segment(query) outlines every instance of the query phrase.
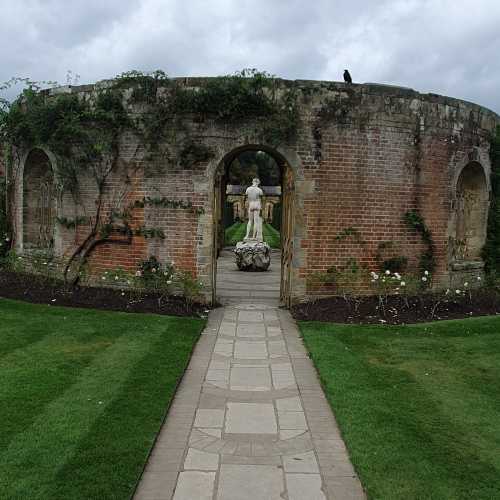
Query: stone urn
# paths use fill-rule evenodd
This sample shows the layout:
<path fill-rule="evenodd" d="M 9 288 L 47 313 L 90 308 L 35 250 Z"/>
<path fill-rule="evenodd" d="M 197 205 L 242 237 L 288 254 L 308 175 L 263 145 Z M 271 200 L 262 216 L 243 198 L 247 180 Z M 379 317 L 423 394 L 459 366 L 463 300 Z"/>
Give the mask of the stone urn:
<path fill-rule="evenodd" d="M 266 243 L 261 241 L 248 239 L 249 240 L 238 242 L 234 250 L 236 257 L 236 263 L 239 269 L 243 271 L 265 271 L 269 268 L 271 259 L 271 251 L 270 246 Z"/>

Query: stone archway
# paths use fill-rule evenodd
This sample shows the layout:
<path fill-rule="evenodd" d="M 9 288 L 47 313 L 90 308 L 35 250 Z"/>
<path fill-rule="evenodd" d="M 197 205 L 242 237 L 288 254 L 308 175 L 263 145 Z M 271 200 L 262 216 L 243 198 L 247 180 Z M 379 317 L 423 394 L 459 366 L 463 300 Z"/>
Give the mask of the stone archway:
<path fill-rule="evenodd" d="M 238 147 L 227 153 L 219 163 L 214 175 L 214 184 L 212 234 L 213 241 L 212 252 L 212 302 L 217 303 L 217 259 L 223 246 L 224 236 L 223 229 L 223 209 L 225 205 L 226 191 L 226 182 L 229 165 L 240 154 L 247 151 L 263 151 L 275 160 L 280 170 L 280 185 L 281 191 L 282 217 L 280 234 L 281 239 L 279 300 L 283 305 L 290 306 L 292 290 L 291 283 L 292 276 L 293 234 L 294 208 L 294 194 L 295 176 L 289 163 L 285 157 L 273 148 L 257 144 Z"/>
<path fill-rule="evenodd" d="M 54 248 L 56 208 L 56 200 L 53 168 L 49 157 L 42 149 L 34 149 L 28 154 L 24 163 L 22 193 L 23 191 L 22 220 L 23 250 L 50 250 Z"/>

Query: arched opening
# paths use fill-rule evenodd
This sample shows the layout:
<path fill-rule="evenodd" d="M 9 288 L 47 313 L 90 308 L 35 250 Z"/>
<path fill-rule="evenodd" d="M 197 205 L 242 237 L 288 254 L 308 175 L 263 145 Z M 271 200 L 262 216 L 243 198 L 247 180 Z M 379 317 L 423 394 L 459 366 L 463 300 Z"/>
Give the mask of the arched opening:
<path fill-rule="evenodd" d="M 455 259 L 463 261 L 473 261 L 480 260 L 481 256 L 481 252 L 485 242 L 487 227 L 488 199 L 488 190 L 487 183 L 483 167 L 478 162 L 471 162 L 462 171 L 457 182 L 456 243 Z"/>
<path fill-rule="evenodd" d="M 212 261 L 213 302 L 227 302 L 232 290 L 236 290 L 237 300 L 259 302 L 259 298 L 266 301 L 290 305 L 293 207 L 293 193 L 294 189 L 293 172 L 285 158 L 275 150 L 261 145 L 250 145 L 232 150 L 220 163 L 215 175 L 214 198 L 214 225 Z M 233 250 L 236 242 L 244 239 L 247 227 L 248 215 L 248 205 L 244 193 L 255 177 L 260 179 L 263 192 L 261 215 L 263 222 L 263 238 L 271 247 L 271 265 L 268 271 L 260 273 L 251 273 L 237 270 Z"/>
<path fill-rule="evenodd" d="M 23 182 L 23 249 L 43 250 L 52 249 L 54 245 L 54 231 L 56 211 L 56 203 L 54 181 L 54 175 L 50 160 L 46 153 L 40 149 L 34 149 L 27 156 L 24 167 Z"/>

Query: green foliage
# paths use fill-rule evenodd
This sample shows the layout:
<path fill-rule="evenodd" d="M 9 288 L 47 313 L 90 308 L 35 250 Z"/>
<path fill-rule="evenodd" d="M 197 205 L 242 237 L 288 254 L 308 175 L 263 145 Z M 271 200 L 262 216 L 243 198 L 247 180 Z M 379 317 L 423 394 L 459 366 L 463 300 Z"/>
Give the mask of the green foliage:
<path fill-rule="evenodd" d="M 207 146 L 203 144 L 197 143 L 190 139 L 183 147 L 179 155 L 179 164 L 184 168 L 188 168 L 193 166 L 194 164 L 202 162 L 206 162 L 214 157 L 214 152 Z"/>
<path fill-rule="evenodd" d="M 485 262 L 487 273 L 491 276 L 500 276 L 500 125 L 491 140 L 490 154 L 491 162 L 491 201 L 488 218 L 487 238 L 482 255 Z"/>
<path fill-rule="evenodd" d="M 389 270 L 395 272 L 402 272 L 406 269 L 408 262 L 408 258 L 404 256 L 396 256 L 391 258 L 384 260 L 381 265 L 381 271 Z"/>
<path fill-rule="evenodd" d="M 56 217 L 56 222 L 67 229 L 73 229 L 80 225 L 87 224 L 89 221 L 89 217 L 82 216 L 78 216 L 74 218 L 58 217 Z"/>
<path fill-rule="evenodd" d="M 155 207 L 170 208 L 190 210 L 199 215 L 204 213 L 203 207 L 195 207 L 191 201 L 175 200 L 169 199 L 165 197 L 145 197 L 141 200 L 136 200 L 132 206 L 132 208 L 143 208 L 147 205 Z"/>
<path fill-rule="evenodd" d="M 281 236 L 279 231 L 275 229 L 272 225 L 268 223 L 263 223 L 263 237 L 264 241 L 268 243 L 271 248 L 275 248 L 277 249 L 281 247 Z"/>
<path fill-rule="evenodd" d="M 141 226 L 135 230 L 134 234 L 138 236 L 142 236 L 145 238 L 155 238 L 164 239 L 165 237 L 164 231 L 160 228 L 150 228 L 143 226 Z"/>
<path fill-rule="evenodd" d="M 273 216 L 272 225 L 276 230 L 280 231 L 281 227 L 282 211 L 282 206 L 280 201 L 279 203 L 275 204 L 273 208 Z"/>
<path fill-rule="evenodd" d="M 8 220 L 7 214 L 6 197 L 6 185 L 5 178 L 0 176 L 0 259 L 5 257 L 10 248 L 11 237 L 10 230 L 10 226 Z"/>
<path fill-rule="evenodd" d="M 380 271 L 384 272 L 387 270 L 400 273 L 406 270 L 408 262 L 408 258 L 401 255 L 394 255 L 396 250 L 394 241 L 390 240 L 386 241 L 383 241 L 378 244 L 377 251 L 375 257 L 376 261 L 380 264 Z"/>
<path fill-rule="evenodd" d="M 264 151 L 256 150 L 246 150 L 237 155 L 230 164 L 227 170 L 228 180 L 229 184 L 248 186 L 252 183 L 253 178 L 259 178 L 262 186 L 276 186 L 281 184 L 281 174 L 279 166 L 273 156 Z"/>
<path fill-rule="evenodd" d="M 294 139 L 299 120 L 296 88 L 277 89 L 276 78 L 264 72 L 260 72 L 255 69 L 245 69 L 234 74 L 207 79 L 200 87 L 186 87 L 181 84 L 168 83 L 167 79 L 155 78 L 151 75 L 134 72 L 132 76 L 119 77 L 119 85 L 135 82 L 140 90 L 133 94 L 134 100 L 140 100 L 153 106 L 148 115 L 142 122 L 145 137 L 153 148 L 166 133 L 166 129 L 173 119 L 188 115 L 194 115 L 195 120 L 201 121 L 207 118 L 234 124 L 256 119 L 262 122 L 260 127 L 263 140 L 274 145 Z M 167 92 L 159 93 L 158 86 L 168 87 Z"/>
<path fill-rule="evenodd" d="M 342 241 L 352 236 L 357 243 L 363 244 L 365 243 L 361 236 L 359 230 L 354 227 L 347 227 L 342 230 L 335 236 L 335 240 L 338 241 Z"/>
<path fill-rule="evenodd" d="M 435 246 L 431 231 L 429 229 L 420 213 L 416 210 L 412 210 L 405 213 L 404 219 L 408 226 L 420 233 L 423 241 L 426 244 L 427 248 L 420 257 L 419 268 L 422 274 L 427 270 L 429 273 L 433 273 L 436 267 L 435 250 Z"/>
<path fill-rule="evenodd" d="M 203 287 L 203 283 L 195 278 L 190 272 L 186 271 L 178 271 L 176 274 L 176 280 L 182 291 L 183 296 L 188 302 L 192 302 L 196 300 L 200 297 Z"/>
<path fill-rule="evenodd" d="M 41 283 L 52 283 L 61 282 L 63 278 L 63 272 L 64 266 L 62 260 L 54 255 L 53 250 L 40 250 L 32 251 L 28 253 L 26 251 L 23 255 L 19 255 L 13 250 L 9 250 L 0 260 L 0 267 L 11 272 L 29 274 L 32 279 Z"/>
<path fill-rule="evenodd" d="M 122 73 L 115 78 L 115 86 L 118 88 L 133 88 L 131 98 L 133 102 L 145 102 L 149 104 L 154 104 L 158 96 L 158 90 L 170 86 L 170 81 L 166 73 L 161 70 L 157 70 L 145 73 L 136 70 L 132 70 L 127 72 Z"/>
<path fill-rule="evenodd" d="M 89 101 L 72 94 L 50 95 L 44 91 L 37 91 L 28 87 L 1 117 L 0 128 L 0 138 L 10 145 L 27 150 L 39 146 L 45 146 L 59 158 L 58 167 L 59 185 L 74 194 L 78 192 L 78 172 L 93 167 L 92 172 L 100 189 L 104 181 L 102 171 L 95 167 L 105 160 L 112 163 L 117 154 L 119 136 L 126 129 L 134 126 L 123 106 L 121 93 L 115 90 L 104 89 L 99 91 L 94 101 Z"/>

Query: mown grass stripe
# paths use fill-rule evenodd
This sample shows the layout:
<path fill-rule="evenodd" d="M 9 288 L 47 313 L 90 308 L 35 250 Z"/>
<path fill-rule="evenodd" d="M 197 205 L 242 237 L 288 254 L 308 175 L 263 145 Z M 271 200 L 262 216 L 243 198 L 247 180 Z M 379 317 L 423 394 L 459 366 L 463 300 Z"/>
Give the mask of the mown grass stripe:
<path fill-rule="evenodd" d="M 300 327 L 338 420 L 352 458 L 370 498 L 495 499 L 500 489 L 500 410 L 498 400 L 500 377 L 498 362 L 500 351 L 500 317 L 491 317 L 397 327 L 358 325 L 341 325 L 301 322 Z"/>
<path fill-rule="evenodd" d="M 95 498 L 111 500 L 120 500 L 129 498 L 143 469 L 148 454 L 174 392 L 178 380 L 188 363 L 193 342 L 200 335 L 203 325 L 200 321 L 196 330 L 187 330 L 188 320 L 183 320 L 179 329 L 184 335 L 173 336 L 166 334 L 158 337 L 148 354 L 141 359 L 128 374 L 128 378 L 113 401 L 95 421 L 91 429 L 80 441 L 73 455 L 59 470 L 56 478 L 46 495 L 53 500 L 67 500 L 77 490 L 82 498 Z M 123 428 L 135 430 L 132 432 L 123 432 Z M 89 463 L 95 464 L 93 468 L 85 467 Z M 117 478 L 110 482 L 111 477 Z"/>
<path fill-rule="evenodd" d="M 24 317 L 22 322 L 18 319 L 24 314 L 24 308 L 15 302 L 5 299 L 0 298 L 0 319 L 1 325 L 0 346 L 0 358 L 16 350 L 38 341 L 51 332 L 46 326 L 51 316 L 49 308 L 45 308 L 47 314 L 44 316 L 39 313 Z"/>
<path fill-rule="evenodd" d="M 104 413 L 108 404 L 112 403 L 116 391 L 126 380 L 134 365 L 148 353 L 156 338 L 156 334 L 150 335 L 146 332 L 126 333 L 111 346 L 95 357 L 90 365 L 83 369 L 75 382 L 61 395 L 49 404 L 29 428 L 18 434 L 5 451 L 0 454 L 0 490 L 5 497 L 10 499 L 19 498 L 41 499 L 49 498 L 46 494 L 60 469 L 74 453 L 80 440 L 88 433 L 96 419 Z"/>
<path fill-rule="evenodd" d="M 83 369 L 91 363 L 96 355 L 111 345 L 119 337 L 89 341 L 89 336 L 92 336 L 93 328 L 76 330 L 69 336 L 61 332 L 54 332 L 41 337 L 39 341 L 15 349 L 0 359 L 1 382 L 0 387 L 0 450 L 4 449 L 16 437 L 17 433 L 29 426 L 52 400 L 60 396 L 75 380 Z"/>
<path fill-rule="evenodd" d="M 243 222 L 236 222 L 225 230 L 225 245 L 236 245 L 236 243 L 243 240 L 246 233 L 247 224 Z M 280 232 L 278 231 L 268 223 L 263 223 L 263 239 L 273 248 L 280 248 Z"/>

